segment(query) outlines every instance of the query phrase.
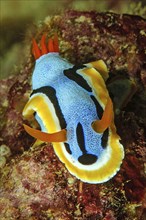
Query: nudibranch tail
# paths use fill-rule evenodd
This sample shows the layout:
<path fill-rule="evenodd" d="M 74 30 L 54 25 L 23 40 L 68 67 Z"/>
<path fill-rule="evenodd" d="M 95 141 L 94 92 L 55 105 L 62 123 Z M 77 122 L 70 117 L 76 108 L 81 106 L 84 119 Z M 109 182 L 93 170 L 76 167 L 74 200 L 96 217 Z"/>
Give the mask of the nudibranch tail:
<path fill-rule="evenodd" d="M 102 116 L 101 120 L 97 120 L 92 123 L 92 128 L 98 133 L 102 133 L 110 126 L 113 119 L 113 105 L 111 100 L 110 97 L 109 97 L 107 101 L 107 104 L 106 104 L 104 112 Z"/>
<path fill-rule="evenodd" d="M 47 142 L 65 142 L 67 138 L 66 135 L 67 131 L 66 133 L 66 129 L 62 129 L 61 131 L 49 134 L 50 133 L 46 133 L 36 129 L 32 128 L 25 124 L 23 124 L 24 128 L 28 134 L 29 134 L 33 137 L 42 141 Z"/>
<path fill-rule="evenodd" d="M 54 35 L 54 39 L 50 38 L 48 42 L 48 46 L 47 48 L 46 41 L 46 34 L 43 34 L 42 39 L 41 37 L 40 47 L 42 48 L 39 48 L 38 44 L 37 44 L 35 39 L 33 37 L 32 43 L 33 45 L 32 52 L 35 58 L 36 59 L 37 59 L 43 55 L 48 53 L 51 52 L 49 53 L 54 52 L 59 52 L 59 49 L 58 38 L 57 34 Z"/>

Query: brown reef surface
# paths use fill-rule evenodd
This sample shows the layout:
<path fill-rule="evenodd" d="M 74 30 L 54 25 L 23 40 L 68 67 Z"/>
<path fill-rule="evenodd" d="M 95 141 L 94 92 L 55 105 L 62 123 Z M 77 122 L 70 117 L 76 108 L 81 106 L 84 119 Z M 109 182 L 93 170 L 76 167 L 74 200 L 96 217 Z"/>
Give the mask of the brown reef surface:
<path fill-rule="evenodd" d="M 81 220 L 101 220 L 134 220 L 145 219 L 146 202 L 145 187 L 146 182 L 144 173 L 146 152 L 145 133 L 146 118 L 145 114 L 146 108 L 146 94 L 145 90 L 146 82 L 146 21 L 142 18 L 138 16 L 126 15 L 121 15 L 110 13 L 66 11 L 64 14 L 46 18 L 36 29 L 32 30 L 32 34 L 38 42 L 44 32 L 50 37 L 56 32 L 59 38 L 61 55 L 71 62 L 77 64 L 102 59 L 107 63 L 110 77 L 107 82 L 107 85 L 115 106 L 115 121 L 118 133 L 121 137 L 121 141 L 124 146 L 125 152 L 125 157 L 120 170 L 116 176 L 105 184 L 83 184 L 83 190 L 80 195 L 79 188 L 80 181 L 70 174 L 56 156 L 51 145 L 43 143 L 35 148 L 31 147 L 35 140 L 23 130 L 22 109 L 27 101 L 31 92 L 31 76 L 34 64 L 34 59 L 31 54 L 31 50 L 27 57 L 27 61 L 20 71 L 14 76 L 1 80 L 0 93 L 0 192 L 0 219 L 5 220 L 11 219 L 12 220 L 45 220 L 50 219 L 61 220 L 70 220 L 74 219 Z M 26 45 L 30 44 L 30 38 L 26 35 Z"/>

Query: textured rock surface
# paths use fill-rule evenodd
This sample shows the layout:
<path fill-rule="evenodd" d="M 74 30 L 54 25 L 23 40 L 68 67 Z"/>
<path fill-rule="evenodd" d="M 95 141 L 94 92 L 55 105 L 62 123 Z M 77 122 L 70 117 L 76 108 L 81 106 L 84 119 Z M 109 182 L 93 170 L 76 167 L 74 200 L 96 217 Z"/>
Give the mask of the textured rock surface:
<path fill-rule="evenodd" d="M 118 82 L 119 87 L 121 88 L 117 95 L 119 100 L 126 88 L 121 86 L 121 77 L 127 80 L 124 85 L 128 82 L 134 82 L 135 88 L 133 93 L 130 86 L 126 93 L 132 98 L 127 98 L 128 102 L 125 106 L 115 118 L 118 132 L 120 134 L 125 150 L 126 155 L 119 173 L 111 180 L 104 184 L 95 185 L 91 184 L 83 184 L 83 191 L 80 195 L 78 190 L 80 182 L 67 171 L 64 166 L 55 155 L 52 146 L 48 144 L 44 144 L 35 148 L 30 148 L 34 141 L 30 136 L 25 133 L 22 126 L 23 120 L 21 114 L 23 107 L 27 100 L 31 91 L 30 80 L 34 62 L 33 58 L 30 55 L 26 64 L 18 75 L 1 81 L 0 96 L 0 117 L 2 123 L 0 125 L 0 145 L 4 144 L 9 147 L 11 151 L 11 155 L 6 158 L 7 164 L 1 167 L 0 196 L 0 220 L 15 219 L 62 219 L 66 220 L 71 219 L 100 219 L 104 220 L 113 219 L 125 219 L 129 220 L 138 219 L 144 219 L 144 209 L 146 208 L 144 190 L 145 183 L 144 168 L 144 164 L 146 152 L 145 147 L 145 136 L 144 132 L 145 122 L 145 107 L 144 103 L 145 99 L 144 93 L 146 66 L 145 68 L 146 24 L 145 20 L 137 16 L 119 15 L 108 13 L 84 12 L 69 11 L 63 15 L 46 18 L 39 28 L 35 32 L 35 36 L 38 42 L 43 33 L 47 32 L 50 38 L 56 31 L 59 37 L 61 54 L 71 62 L 76 63 L 85 63 L 92 60 L 102 59 L 107 63 L 110 74 L 110 80 L 107 82 L 110 92 L 116 95 L 116 91 L 114 82 Z M 134 97 L 129 95 L 134 93 Z"/>

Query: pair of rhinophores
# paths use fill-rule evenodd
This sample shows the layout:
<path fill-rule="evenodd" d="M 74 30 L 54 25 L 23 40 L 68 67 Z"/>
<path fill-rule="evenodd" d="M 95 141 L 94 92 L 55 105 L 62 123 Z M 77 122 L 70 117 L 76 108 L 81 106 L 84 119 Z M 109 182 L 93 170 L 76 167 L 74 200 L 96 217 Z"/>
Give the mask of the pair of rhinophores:
<path fill-rule="evenodd" d="M 32 77 L 32 89 L 33 91 L 23 111 L 23 115 L 26 119 L 31 120 L 35 117 L 35 120 L 39 123 L 41 130 L 37 130 L 26 125 L 24 125 L 25 130 L 32 136 L 42 141 L 48 142 L 52 142 L 55 153 L 64 164 L 70 173 L 82 181 L 89 183 L 102 183 L 107 181 L 115 175 L 119 169 L 124 155 L 123 147 L 120 143 L 120 138 L 116 132 L 114 121 L 113 105 L 106 87 L 105 82 L 108 77 L 108 71 L 106 65 L 103 60 L 99 60 L 82 65 L 73 65 L 59 55 L 58 37 L 54 35 L 54 39 L 49 39 L 47 46 L 46 43 L 46 35 L 43 35 L 39 47 L 33 38 L 33 54 L 36 60 L 35 66 Z"/>

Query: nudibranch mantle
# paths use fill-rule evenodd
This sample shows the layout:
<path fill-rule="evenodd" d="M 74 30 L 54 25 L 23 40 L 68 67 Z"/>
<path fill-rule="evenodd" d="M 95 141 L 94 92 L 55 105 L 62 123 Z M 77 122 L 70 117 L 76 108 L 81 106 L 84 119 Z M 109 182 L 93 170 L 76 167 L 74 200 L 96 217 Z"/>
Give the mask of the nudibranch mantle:
<path fill-rule="evenodd" d="M 107 68 L 103 60 L 96 61 L 86 64 L 77 66 L 69 63 L 68 61 L 60 57 L 59 53 L 55 49 L 50 51 L 50 47 L 46 49 L 45 53 L 38 49 L 38 47 L 34 46 L 34 55 L 36 55 L 36 62 L 32 78 L 32 87 L 33 91 L 28 102 L 24 108 L 23 115 L 28 120 L 35 117 L 41 128 L 41 131 L 36 130 L 25 125 L 26 131 L 33 136 L 41 140 L 52 142 L 55 152 L 58 157 L 65 165 L 69 172 L 84 182 L 93 183 L 102 183 L 107 181 L 115 175 L 119 169 L 124 155 L 123 145 L 120 142 L 120 138 L 116 132 L 116 128 L 114 123 L 113 106 L 105 82 L 108 76 Z"/>
<path fill-rule="evenodd" d="M 36 62 L 34 70 L 32 77 L 32 88 L 33 90 L 37 89 L 41 87 L 48 86 L 58 80 L 59 77 L 60 79 L 60 75 L 63 75 L 63 71 L 66 69 L 73 67 L 73 65 L 68 63 L 68 62 L 59 56 L 59 53 L 55 52 L 53 52 L 41 56 L 40 58 L 36 60 Z"/>

